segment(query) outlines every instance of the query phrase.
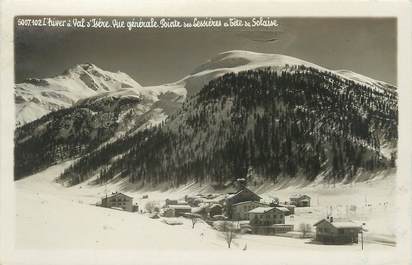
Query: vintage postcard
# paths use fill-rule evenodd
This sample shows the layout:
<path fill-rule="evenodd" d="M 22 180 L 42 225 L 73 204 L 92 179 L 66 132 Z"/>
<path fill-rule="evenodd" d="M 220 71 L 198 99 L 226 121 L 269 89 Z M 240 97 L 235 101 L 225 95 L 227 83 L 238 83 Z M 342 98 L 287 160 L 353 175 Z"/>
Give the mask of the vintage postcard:
<path fill-rule="evenodd" d="M 410 5 L 397 3 L 363 5 L 358 7 L 342 4 L 318 3 L 323 13 L 319 15 L 309 3 L 301 3 L 308 8 L 297 12 L 296 4 L 260 2 L 254 11 L 252 2 L 240 4 L 234 11 L 226 8 L 236 2 L 210 3 L 185 3 L 192 8 L 185 13 L 163 2 L 149 5 L 126 3 L 120 11 L 86 7 L 82 12 L 60 5 L 45 12 L 29 11 L 30 4 L 20 2 L 4 19 L 2 47 L 2 140 L 5 144 L 2 153 L 2 233 L 1 264 L 381 264 L 410 264 L 410 143 L 410 44 Z"/>

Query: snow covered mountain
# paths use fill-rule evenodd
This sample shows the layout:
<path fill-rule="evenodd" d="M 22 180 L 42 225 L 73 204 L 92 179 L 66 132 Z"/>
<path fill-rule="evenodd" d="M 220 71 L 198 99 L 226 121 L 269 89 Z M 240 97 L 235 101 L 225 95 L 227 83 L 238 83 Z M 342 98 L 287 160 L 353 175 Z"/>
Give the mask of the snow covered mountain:
<path fill-rule="evenodd" d="M 274 54 L 265 54 L 243 51 L 230 51 L 218 55 L 198 67 L 190 74 L 175 83 L 148 87 L 134 86 L 104 91 L 80 99 L 72 107 L 51 113 L 16 130 L 15 142 L 16 178 L 20 178 L 65 160 L 80 157 L 61 177 L 73 184 L 98 174 L 105 180 L 118 176 L 127 177 L 131 182 L 140 181 L 152 183 L 168 182 L 175 184 L 195 179 L 199 181 L 207 180 L 219 183 L 244 175 L 252 167 L 260 177 L 272 182 L 300 175 L 310 182 L 321 177 L 328 181 L 333 177 L 339 180 L 351 181 L 358 178 L 362 172 L 372 172 L 393 167 L 396 156 L 397 126 L 397 92 L 394 86 L 347 71 L 335 71 L 289 56 Z M 42 159 L 34 159 L 41 148 Z"/>
<path fill-rule="evenodd" d="M 80 99 L 100 94 L 106 92 L 116 91 L 127 88 L 134 90 L 138 90 L 142 87 L 127 74 L 119 72 L 115 73 L 103 70 L 93 64 L 87 63 L 77 65 L 67 70 L 61 75 L 55 77 L 42 79 L 32 78 L 27 79 L 24 83 L 16 84 L 15 89 L 16 115 L 16 125 L 19 126 L 37 119 L 50 112 L 71 106 Z"/>
<path fill-rule="evenodd" d="M 241 50 L 231 50 L 233 51 L 222 52 L 196 68 L 193 72 L 182 79 L 174 83 L 168 85 L 186 89 L 188 96 L 194 95 L 205 85 L 210 81 L 218 77 L 228 73 L 236 73 L 253 69 L 260 69 L 270 67 L 279 71 L 280 72 L 287 68 L 292 69 L 288 66 L 298 65 L 302 65 L 306 67 L 314 68 L 320 71 L 324 71 L 333 73 L 343 78 L 343 79 L 353 81 L 360 84 L 374 87 L 378 89 L 384 90 L 392 94 L 396 94 L 394 86 L 353 72 L 348 70 L 333 70 L 290 56 L 279 54 L 273 54 L 259 53 Z"/>

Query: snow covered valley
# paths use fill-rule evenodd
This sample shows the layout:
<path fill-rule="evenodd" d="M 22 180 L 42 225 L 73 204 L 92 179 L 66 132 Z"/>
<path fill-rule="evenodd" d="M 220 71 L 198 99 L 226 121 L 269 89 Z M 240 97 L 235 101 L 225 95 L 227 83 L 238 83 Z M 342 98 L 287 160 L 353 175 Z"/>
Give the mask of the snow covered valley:
<path fill-rule="evenodd" d="M 362 252 L 360 244 L 335 246 L 314 244 L 310 239 L 287 238 L 275 236 L 241 235 L 234 240 L 232 247 L 228 249 L 221 233 L 204 223 L 197 223 L 193 230 L 190 219 L 179 218 L 183 225 L 171 226 L 164 223 L 159 219 L 150 219 L 146 214 L 134 213 L 94 206 L 106 192 L 121 191 L 133 197 L 142 208 L 145 202 L 142 198 L 143 194 L 148 195 L 149 200 L 163 201 L 167 198 L 182 198 L 184 195 L 210 191 L 211 187 L 206 185 L 200 186 L 196 184 L 183 186 L 172 190 L 152 189 L 122 190 L 122 181 L 114 181 L 106 185 L 95 185 L 84 183 L 71 187 L 65 187 L 53 180 L 72 162 L 68 162 L 48 168 L 42 172 L 15 182 L 16 188 L 16 250 L 82 250 L 87 249 L 129 251 L 136 253 L 144 251 L 145 255 L 160 258 L 164 250 L 188 255 L 193 252 L 202 255 L 206 250 L 217 255 L 207 260 L 199 260 L 201 264 L 219 260 L 219 257 L 233 257 L 232 262 L 242 258 L 250 259 L 255 255 L 265 255 L 262 264 L 273 254 L 285 264 L 296 264 L 301 256 L 295 252 L 314 254 L 313 264 L 323 263 L 331 254 L 345 255 L 345 260 L 336 260 L 336 264 L 347 264 L 348 259 L 370 264 L 396 264 L 395 228 L 391 226 L 395 211 L 393 175 L 373 182 L 332 187 L 321 187 L 289 188 L 278 190 L 266 187 L 260 195 L 264 198 L 279 197 L 281 201 L 286 200 L 288 195 L 294 192 L 305 192 L 314 198 L 313 207 L 297 209 L 293 219 L 287 219 L 285 223 L 296 223 L 295 228 L 302 222 L 312 224 L 324 217 L 326 212 L 332 208 L 335 216 L 347 216 L 347 205 L 357 205 L 356 213 L 351 213 L 354 219 L 367 222 L 368 231 L 365 235 L 365 247 Z"/>

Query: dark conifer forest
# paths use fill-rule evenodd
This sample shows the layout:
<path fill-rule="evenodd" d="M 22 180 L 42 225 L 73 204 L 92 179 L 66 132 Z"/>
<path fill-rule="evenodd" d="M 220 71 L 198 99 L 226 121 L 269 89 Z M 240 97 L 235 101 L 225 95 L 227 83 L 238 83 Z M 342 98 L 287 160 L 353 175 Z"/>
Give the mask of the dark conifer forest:
<path fill-rule="evenodd" d="M 15 164 L 14 171 L 15 179 L 19 179 L 26 176 L 42 170 L 51 165 L 87 154 L 94 150 L 107 141 L 112 138 L 118 128 L 117 119 L 122 110 L 131 108 L 140 102 L 136 99 L 132 100 L 128 99 L 115 99 L 115 100 L 99 102 L 99 105 L 93 102 L 85 104 L 80 104 L 73 107 L 52 112 L 39 119 L 18 128 L 15 133 L 15 146 L 14 150 Z"/>

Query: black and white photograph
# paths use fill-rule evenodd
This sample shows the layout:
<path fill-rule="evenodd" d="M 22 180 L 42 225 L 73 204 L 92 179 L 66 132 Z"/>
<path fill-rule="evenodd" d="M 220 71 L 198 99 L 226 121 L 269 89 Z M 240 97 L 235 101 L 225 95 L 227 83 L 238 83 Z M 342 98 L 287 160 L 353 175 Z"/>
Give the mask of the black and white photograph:
<path fill-rule="evenodd" d="M 312 16 L 171 16 L 32 15 L 26 13 L 12 17 L 13 61 L 9 67 L 13 69 L 13 109 L 6 110 L 13 123 L 12 165 L 15 207 L 13 248 L 20 251 L 35 251 L 49 253 L 55 251 L 116 251 L 120 257 L 106 264 L 122 264 L 123 253 L 154 253 L 168 265 L 163 253 L 171 252 L 194 256 L 190 264 L 257 264 L 261 255 L 278 256 L 281 264 L 408 264 L 399 255 L 408 222 L 400 217 L 400 202 L 410 207 L 409 187 L 404 187 L 404 203 L 399 198 L 400 147 L 401 134 L 399 72 L 406 70 L 399 67 L 399 18 L 395 16 L 316 17 Z M 144 254 L 139 254 L 142 259 L 130 259 L 127 264 L 157 264 L 156 260 L 144 261 Z M 13 264 L 41 264 L 25 259 Z M 54 259 L 59 264 L 78 263 Z M 194 253 L 207 253 L 197 260 Z M 83 264 L 99 264 L 96 259 Z M 312 253 L 317 253 L 313 259 L 307 258 Z M 186 264 L 184 259 L 173 264 Z M 332 261 L 335 253 L 341 258 Z"/>

